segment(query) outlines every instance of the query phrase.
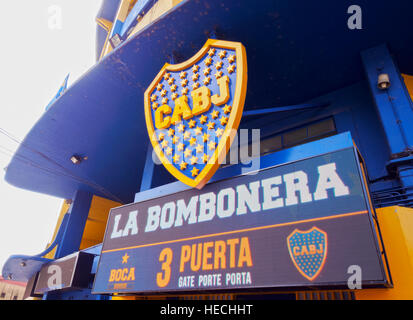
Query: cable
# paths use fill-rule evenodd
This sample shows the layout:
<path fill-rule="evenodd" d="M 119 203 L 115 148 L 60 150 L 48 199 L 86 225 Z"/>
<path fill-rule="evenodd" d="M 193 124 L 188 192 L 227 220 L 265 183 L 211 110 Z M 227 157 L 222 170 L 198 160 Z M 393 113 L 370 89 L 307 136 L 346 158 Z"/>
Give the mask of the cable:
<path fill-rule="evenodd" d="M 89 180 L 85 180 L 79 176 L 75 175 L 69 170 L 38 150 L 29 147 L 4 129 L 0 127 L 0 132 L 7 137 L 15 142 L 22 147 L 23 147 L 34 153 L 39 155 L 47 161 L 55 165 L 65 172 L 60 172 L 54 169 L 46 168 L 30 159 L 17 153 L 18 152 L 14 153 L 14 158 L 29 165 L 31 165 L 41 170 L 63 177 L 68 177 L 74 180 L 78 181 L 91 187 L 101 192 L 110 198 L 114 199 L 119 202 L 123 204 L 123 201 L 102 186 L 98 184 L 89 178 Z M 1 147 L 9 152 L 14 152 L 4 147 Z"/>

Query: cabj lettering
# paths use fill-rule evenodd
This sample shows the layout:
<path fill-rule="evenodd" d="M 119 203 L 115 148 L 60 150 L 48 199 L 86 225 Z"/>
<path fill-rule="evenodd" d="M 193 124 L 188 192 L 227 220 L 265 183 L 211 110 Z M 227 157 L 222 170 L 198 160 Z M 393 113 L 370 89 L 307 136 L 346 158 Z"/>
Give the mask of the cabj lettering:
<path fill-rule="evenodd" d="M 172 116 L 165 116 L 172 113 L 172 108 L 166 104 L 162 105 L 155 110 L 155 126 L 159 129 L 165 129 L 169 128 L 171 124 L 175 125 L 182 121 L 182 118 L 186 120 L 190 119 L 194 116 L 196 116 L 206 112 L 210 109 L 212 103 L 217 106 L 220 106 L 226 103 L 230 99 L 229 84 L 229 76 L 223 76 L 217 80 L 221 94 L 216 94 L 211 97 L 211 91 L 206 85 L 192 91 L 191 95 L 193 103 L 193 108 L 191 109 L 188 103 L 188 97 L 185 95 L 175 99 L 175 105 Z"/>
<path fill-rule="evenodd" d="M 295 256 L 306 255 L 322 254 L 324 252 L 324 248 L 322 244 L 318 244 L 320 245 L 317 247 L 314 245 L 310 245 L 306 246 L 306 245 L 299 247 L 301 246 L 297 246 L 293 248 L 293 252 Z"/>

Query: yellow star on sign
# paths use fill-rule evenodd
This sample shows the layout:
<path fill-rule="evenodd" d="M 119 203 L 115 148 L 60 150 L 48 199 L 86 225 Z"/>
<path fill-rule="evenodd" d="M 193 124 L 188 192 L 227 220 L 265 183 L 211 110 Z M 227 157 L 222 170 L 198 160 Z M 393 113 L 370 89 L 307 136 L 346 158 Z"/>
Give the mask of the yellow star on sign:
<path fill-rule="evenodd" d="M 207 125 L 207 128 L 210 130 L 214 129 L 215 125 L 216 124 L 210 121 Z"/>
<path fill-rule="evenodd" d="M 191 165 L 194 165 L 196 162 L 197 164 L 198 158 L 199 157 L 193 156 L 192 157 L 190 160 L 191 161 Z"/>
<path fill-rule="evenodd" d="M 183 170 L 185 170 L 186 169 L 188 164 L 186 162 L 182 162 L 180 165 L 180 169 Z"/>
<path fill-rule="evenodd" d="M 209 57 L 205 59 L 205 65 L 208 66 L 212 64 L 212 59 L 213 58 Z"/>
<path fill-rule="evenodd" d="M 212 48 L 208 51 L 208 55 L 211 56 L 213 56 L 215 54 L 216 50 L 217 49 Z"/>
<path fill-rule="evenodd" d="M 168 130 L 168 136 L 173 136 L 175 134 L 175 130 L 171 128 Z"/>
<path fill-rule="evenodd" d="M 229 74 L 233 73 L 235 69 L 235 65 L 232 65 L 228 67 L 227 70 Z"/>
<path fill-rule="evenodd" d="M 191 150 L 188 148 L 186 148 L 184 154 L 185 157 L 187 158 L 192 155 L 193 150 Z"/>
<path fill-rule="evenodd" d="M 124 264 L 128 263 L 129 256 L 128 256 L 126 252 L 125 254 L 122 258 L 122 264 Z"/>
<path fill-rule="evenodd" d="M 167 80 L 170 78 L 170 74 L 168 73 L 167 73 L 164 75 L 164 79 Z"/>
<path fill-rule="evenodd" d="M 215 131 L 217 137 L 221 137 L 223 133 L 223 130 L 220 128 Z"/>
<path fill-rule="evenodd" d="M 161 132 L 160 134 L 159 132 L 158 138 L 160 141 L 164 140 L 165 134 Z"/>
<path fill-rule="evenodd" d="M 174 78 L 170 78 L 168 81 L 168 84 L 171 85 L 174 83 L 175 79 Z"/>
<path fill-rule="evenodd" d="M 207 69 L 206 67 L 203 71 L 203 74 L 206 76 L 210 74 L 211 70 L 208 66 Z"/>
<path fill-rule="evenodd" d="M 222 71 L 219 71 L 215 73 L 216 80 L 217 79 L 218 79 L 222 77 L 223 73 Z"/>
<path fill-rule="evenodd" d="M 191 137 L 191 133 L 189 131 L 185 131 L 185 133 L 183 135 L 184 140 L 189 140 Z"/>
<path fill-rule="evenodd" d="M 175 84 L 173 84 L 170 88 L 172 92 L 175 92 L 177 88 L 177 85 Z"/>
<path fill-rule="evenodd" d="M 186 79 L 185 79 L 181 81 L 181 85 L 184 87 L 188 84 L 188 80 Z"/>
<path fill-rule="evenodd" d="M 208 146 L 209 150 L 214 150 L 215 148 L 216 143 L 212 141 L 211 141 Z"/>
<path fill-rule="evenodd" d="M 174 136 L 172 139 L 172 143 L 175 144 L 179 141 L 179 136 Z"/>
<path fill-rule="evenodd" d="M 217 70 L 221 69 L 223 64 L 223 63 L 224 62 L 220 61 L 216 63 L 215 66 Z"/>
<path fill-rule="evenodd" d="M 199 76 L 198 72 L 197 74 L 196 72 L 194 75 L 193 73 L 192 80 L 194 81 L 198 80 Z"/>
<path fill-rule="evenodd" d="M 210 77 L 206 77 L 203 81 L 204 84 L 207 85 L 211 82 L 211 78 Z"/>
<path fill-rule="evenodd" d="M 171 96 L 171 99 L 174 100 L 178 97 L 178 95 L 175 91 Z"/>
<path fill-rule="evenodd" d="M 151 102 L 153 102 L 157 100 L 157 96 L 154 94 L 152 95 L 151 96 Z"/>
<path fill-rule="evenodd" d="M 164 88 L 161 92 L 161 96 L 163 97 L 166 96 L 167 92 Z"/>
<path fill-rule="evenodd" d="M 204 148 L 203 147 L 202 145 L 198 144 L 197 144 L 196 148 L 195 148 L 197 153 L 202 153 Z"/>
<path fill-rule="evenodd" d="M 189 142 L 191 146 L 196 144 L 196 138 L 192 137 L 189 141 Z"/>
<path fill-rule="evenodd" d="M 205 133 L 204 132 L 203 138 L 203 142 L 208 142 L 208 141 L 210 137 L 210 135 Z"/>
<path fill-rule="evenodd" d="M 162 100 L 162 104 L 167 104 L 168 100 L 167 96 L 166 98 L 165 96 Z"/>
<path fill-rule="evenodd" d="M 223 117 L 225 116 L 221 117 L 220 122 L 222 126 L 226 125 L 228 122 L 228 117 Z"/>
<path fill-rule="evenodd" d="M 234 62 L 236 58 L 235 55 L 232 55 L 228 57 L 228 61 L 229 63 L 233 63 Z"/>
<path fill-rule="evenodd" d="M 188 88 L 186 87 L 187 88 L 182 88 L 181 93 L 182 95 L 186 95 L 188 92 Z"/>
<path fill-rule="evenodd" d="M 167 140 L 163 140 L 161 144 L 162 147 L 164 148 L 168 146 L 168 141 Z"/>
<path fill-rule="evenodd" d="M 194 167 L 191 172 L 192 176 L 194 177 L 198 175 L 199 173 L 199 169 L 198 169 Z"/>
<path fill-rule="evenodd" d="M 183 151 L 185 146 L 183 143 L 180 143 L 177 148 L 178 150 L 179 151 Z"/>
<path fill-rule="evenodd" d="M 225 114 L 229 114 L 231 112 L 232 108 L 230 105 L 225 105 L 225 108 L 224 106 L 223 110 Z"/>
<path fill-rule="evenodd" d="M 166 151 L 166 155 L 170 156 L 171 154 L 172 156 L 173 149 L 170 147 L 168 147 Z"/>
<path fill-rule="evenodd" d="M 180 155 L 176 154 L 173 156 L 173 159 L 174 163 L 178 163 L 180 160 Z"/>
<path fill-rule="evenodd" d="M 201 124 L 205 124 L 207 121 L 207 116 L 203 115 L 199 118 L 201 119 L 199 120 Z"/>
<path fill-rule="evenodd" d="M 154 110 L 156 110 L 158 108 L 159 104 L 155 102 L 152 104 L 153 111 Z"/>
<path fill-rule="evenodd" d="M 161 91 L 163 87 L 163 84 L 159 83 L 156 88 L 157 88 L 158 91 Z"/>
<path fill-rule="evenodd" d="M 180 78 L 183 79 L 186 77 L 187 73 L 188 72 L 182 71 L 180 74 Z"/>
<path fill-rule="evenodd" d="M 194 131 L 196 136 L 197 135 L 203 134 L 202 133 L 202 127 L 200 127 L 198 126 Z"/>
<path fill-rule="evenodd" d="M 209 156 L 207 154 L 203 154 L 202 158 L 203 162 L 203 163 L 207 163 L 209 159 Z"/>
<path fill-rule="evenodd" d="M 218 54 L 221 59 L 222 59 L 226 56 L 227 52 L 224 50 L 223 50 L 218 53 L 220 54 Z"/>
<path fill-rule="evenodd" d="M 178 128 L 178 132 L 184 132 L 185 128 L 186 127 L 182 124 L 180 124 L 180 126 Z"/>
<path fill-rule="evenodd" d="M 192 120 L 191 120 L 188 122 L 189 128 L 194 128 L 196 124 L 196 121 Z"/>
<path fill-rule="evenodd" d="M 211 117 L 214 119 L 217 119 L 219 115 L 219 111 L 215 110 L 211 113 Z"/>
<path fill-rule="evenodd" d="M 194 65 L 192 68 L 192 72 L 194 73 L 198 72 L 199 68 L 199 66 L 198 65 Z"/>
<path fill-rule="evenodd" d="M 199 86 L 199 84 L 200 83 L 196 82 L 192 85 L 193 90 L 197 89 Z"/>

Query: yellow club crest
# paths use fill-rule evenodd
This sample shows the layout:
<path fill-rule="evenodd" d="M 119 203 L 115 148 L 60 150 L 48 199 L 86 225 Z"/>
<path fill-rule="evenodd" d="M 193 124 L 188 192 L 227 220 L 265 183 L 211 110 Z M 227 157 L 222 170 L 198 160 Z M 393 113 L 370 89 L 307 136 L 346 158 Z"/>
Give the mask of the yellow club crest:
<path fill-rule="evenodd" d="M 190 186 L 200 189 L 210 180 L 227 154 L 239 125 L 243 110 L 247 84 L 247 66 L 245 49 L 241 43 L 209 39 L 198 53 L 188 60 L 182 63 L 173 65 L 166 63 L 145 92 L 145 117 L 150 140 L 157 155 L 168 171 L 180 181 Z"/>

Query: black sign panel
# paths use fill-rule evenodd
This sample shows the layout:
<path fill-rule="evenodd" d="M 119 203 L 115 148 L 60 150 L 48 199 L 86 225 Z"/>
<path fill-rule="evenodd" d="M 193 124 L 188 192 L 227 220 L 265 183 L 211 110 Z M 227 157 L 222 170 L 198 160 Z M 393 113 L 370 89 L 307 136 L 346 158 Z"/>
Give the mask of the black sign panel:
<path fill-rule="evenodd" d="M 82 252 L 78 252 L 52 262 L 45 264 L 40 271 L 34 292 L 36 294 L 43 294 L 50 291 L 67 289 L 70 288 L 87 288 L 89 284 L 91 275 L 91 268 L 93 263 L 94 255 Z"/>
<path fill-rule="evenodd" d="M 320 156 L 263 170 L 254 175 L 247 175 L 209 184 L 201 190 L 194 189 L 113 209 L 110 214 L 93 291 L 97 293 L 128 292 L 142 293 L 211 290 L 253 289 L 322 286 L 346 286 L 354 270 L 360 270 L 360 285 L 384 285 L 386 281 L 359 165 L 354 147 Z"/>

